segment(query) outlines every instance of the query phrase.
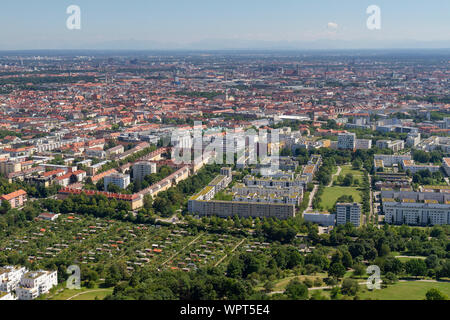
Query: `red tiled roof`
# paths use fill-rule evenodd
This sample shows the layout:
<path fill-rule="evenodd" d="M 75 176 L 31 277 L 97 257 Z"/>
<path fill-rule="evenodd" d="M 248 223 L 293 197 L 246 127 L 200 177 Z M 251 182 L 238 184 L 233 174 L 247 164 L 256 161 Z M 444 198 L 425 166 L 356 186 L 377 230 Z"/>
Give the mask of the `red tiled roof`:
<path fill-rule="evenodd" d="M 7 194 L 1 196 L 0 199 L 9 201 L 10 200 L 20 196 L 26 195 L 27 194 L 24 190 L 20 189 L 20 190 L 15 191 L 11 193 Z"/>

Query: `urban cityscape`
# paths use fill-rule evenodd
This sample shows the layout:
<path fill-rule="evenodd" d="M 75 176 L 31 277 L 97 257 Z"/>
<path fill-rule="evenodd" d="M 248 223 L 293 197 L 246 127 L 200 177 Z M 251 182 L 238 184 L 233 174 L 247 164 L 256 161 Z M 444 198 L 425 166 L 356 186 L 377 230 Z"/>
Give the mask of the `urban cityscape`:
<path fill-rule="evenodd" d="M 450 48 L 319 50 L 128 50 L 8 50 L 0 52 L 0 300 L 238 300 L 447 300 L 450 295 Z M 191 308 L 180 314 L 201 315 L 202 309 Z"/>

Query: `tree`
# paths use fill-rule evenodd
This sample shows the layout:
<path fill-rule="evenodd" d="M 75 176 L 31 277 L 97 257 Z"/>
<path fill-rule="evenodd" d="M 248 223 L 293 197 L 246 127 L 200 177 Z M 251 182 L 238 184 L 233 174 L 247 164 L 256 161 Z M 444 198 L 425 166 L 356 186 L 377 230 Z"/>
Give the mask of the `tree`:
<path fill-rule="evenodd" d="M 392 284 L 397 282 L 398 280 L 397 276 L 393 273 L 392 272 L 388 272 L 385 276 L 383 282 L 387 283 L 388 284 Z"/>
<path fill-rule="evenodd" d="M 341 293 L 345 295 L 354 296 L 358 292 L 359 288 L 358 282 L 356 280 L 350 279 L 344 279 L 344 280 L 341 287 Z"/>
<path fill-rule="evenodd" d="M 265 292 L 268 293 L 272 292 L 274 290 L 275 286 L 274 282 L 272 281 L 267 281 L 264 286 Z"/>
<path fill-rule="evenodd" d="M 331 264 L 329 269 L 328 271 L 328 275 L 331 277 L 337 278 L 337 279 L 341 278 L 345 275 L 346 271 L 345 267 L 344 266 L 341 262 L 336 262 L 332 264 Z"/>
<path fill-rule="evenodd" d="M 429 290 L 428 290 L 426 294 L 426 300 L 448 300 L 448 297 L 437 289 L 433 288 Z"/>
<path fill-rule="evenodd" d="M 366 273 L 366 269 L 364 265 L 360 263 L 356 263 L 353 268 L 354 270 L 353 274 L 356 276 L 360 277 L 364 275 Z"/>
<path fill-rule="evenodd" d="M 359 159 L 361 158 L 356 158 L 352 163 L 352 165 L 353 169 L 357 170 L 361 170 L 360 169 L 363 164 L 361 160 Z"/>
<path fill-rule="evenodd" d="M 11 208 L 11 206 L 10 202 L 5 200 L 6 201 L 1 201 L 0 209 L 0 213 L 2 214 L 6 214 Z"/>
<path fill-rule="evenodd" d="M 353 183 L 354 179 L 352 174 L 350 173 L 349 173 L 345 175 L 344 179 L 342 184 L 344 185 L 342 186 L 351 186 Z"/>
<path fill-rule="evenodd" d="M 389 255 L 390 251 L 390 247 L 386 244 L 382 244 L 380 249 L 379 256 L 383 256 L 382 257 Z"/>
<path fill-rule="evenodd" d="M 233 259 L 232 259 L 228 265 L 227 270 L 227 275 L 231 278 L 235 278 L 242 277 L 242 275 L 244 267 L 241 259 L 235 258 Z"/>
<path fill-rule="evenodd" d="M 353 260 L 351 255 L 348 250 L 344 250 L 346 251 L 343 251 L 342 261 L 343 265 L 347 268 L 351 268 L 353 264 Z"/>
<path fill-rule="evenodd" d="M 416 277 L 426 275 L 427 270 L 427 266 L 425 261 L 422 259 L 411 259 L 405 263 L 405 268 L 407 273 L 412 275 Z"/>
<path fill-rule="evenodd" d="M 304 300 L 308 299 L 308 288 L 302 283 L 296 279 L 290 281 L 284 293 L 286 295 L 292 300 Z"/>

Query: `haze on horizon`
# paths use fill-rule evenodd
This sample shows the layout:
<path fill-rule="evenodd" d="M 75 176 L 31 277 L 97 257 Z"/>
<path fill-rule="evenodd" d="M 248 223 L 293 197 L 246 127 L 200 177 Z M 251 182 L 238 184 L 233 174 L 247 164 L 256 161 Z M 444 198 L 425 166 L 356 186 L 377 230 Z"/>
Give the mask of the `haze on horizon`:
<path fill-rule="evenodd" d="M 105 0 L 44 0 L 31 2 L 26 0 L 1 0 L 0 21 L 0 50 L 57 49 L 139 49 L 144 50 L 161 49 L 315 49 L 404 48 L 450 48 L 450 0 L 430 0 L 426 2 L 419 0 L 349 0 L 345 1 L 325 0 L 316 1 L 296 0 L 229 0 L 225 1 L 211 0 L 158 0 L 109 1 Z M 78 5 L 81 9 L 81 30 L 69 30 L 66 26 L 67 15 L 66 10 L 69 5 Z M 366 26 L 368 15 L 366 10 L 371 4 L 381 7 L 381 30 L 369 30 Z"/>

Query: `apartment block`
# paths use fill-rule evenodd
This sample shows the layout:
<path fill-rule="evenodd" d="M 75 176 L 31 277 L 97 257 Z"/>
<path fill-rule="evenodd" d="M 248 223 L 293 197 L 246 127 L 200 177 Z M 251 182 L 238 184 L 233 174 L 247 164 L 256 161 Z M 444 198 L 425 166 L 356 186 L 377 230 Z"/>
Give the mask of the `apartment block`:
<path fill-rule="evenodd" d="M 281 219 L 287 219 L 295 216 L 295 205 L 291 204 L 256 203 L 232 201 L 215 201 L 217 200 L 207 201 L 189 200 L 189 212 L 203 216 L 207 216 L 232 217 L 236 215 L 240 217 L 254 217 L 267 218 L 271 217 Z"/>
<path fill-rule="evenodd" d="M 156 163 L 147 161 L 139 161 L 141 162 L 136 162 L 133 166 L 133 181 L 143 181 L 145 176 L 156 173 L 157 172 L 157 168 Z"/>
<path fill-rule="evenodd" d="M 342 133 L 338 134 L 338 140 L 337 147 L 338 149 L 351 150 L 355 150 L 356 148 L 356 134 L 354 133 Z"/>
<path fill-rule="evenodd" d="M 10 204 L 12 209 L 13 208 L 18 208 L 24 205 L 24 204 L 27 200 L 27 194 L 24 190 L 20 189 L 9 194 L 7 194 L 0 196 L 0 203 L 4 201 L 8 201 Z"/>
<path fill-rule="evenodd" d="M 397 140 L 393 141 L 389 140 L 378 140 L 376 143 L 377 148 L 382 149 L 390 149 L 395 152 L 397 152 L 403 149 L 404 149 L 404 141 L 402 140 Z"/>
<path fill-rule="evenodd" d="M 57 271 L 47 271 L 42 270 L 38 271 L 32 271 L 27 273 L 22 277 L 19 285 L 16 289 L 16 294 L 19 300 L 32 300 L 40 296 L 40 295 L 48 293 L 52 287 L 57 285 Z"/>
<path fill-rule="evenodd" d="M 119 187 L 119 188 L 124 189 L 130 184 L 130 177 L 129 175 L 117 173 L 112 174 L 104 177 L 104 187 L 106 191 L 107 189 L 109 184 L 113 184 Z"/>
<path fill-rule="evenodd" d="M 393 224 L 403 224 L 424 226 L 427 225 L 441 225 L 450 223 L 450 194 L 444 189 L 438 191 L 434 190 L 424 190 L 427 192 L 414 192 L 386 190 L 381 192 L 382 203 L 385 216 L 385 222 Z"/>
<path fill-rule="evenodd" d="M 355 226 L 355 227 L 359 227 L 361 222 L 360 223 L 361 217 L 361 204 L 355 203 L 337 203 L 336 206 L 336 224 L 339 225 L 344 225 L 349 222 Z"/>

